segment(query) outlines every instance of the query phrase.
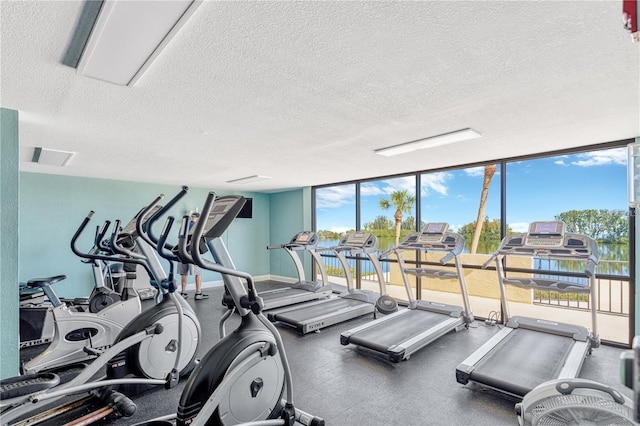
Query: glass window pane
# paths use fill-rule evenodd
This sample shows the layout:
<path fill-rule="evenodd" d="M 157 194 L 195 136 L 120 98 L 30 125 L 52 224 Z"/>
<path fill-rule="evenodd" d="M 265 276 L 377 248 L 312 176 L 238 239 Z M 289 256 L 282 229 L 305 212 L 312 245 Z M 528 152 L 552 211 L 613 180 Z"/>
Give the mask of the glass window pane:
<path fill-rule="evenodd" d="M 355 184 L 348 184 L 315 189 L 315 199 L 316 231 L 320 239 L 319 246 L 326 247 L 336 246 L 346 232 L 352 231 L 356 229 Z M 322 255 L 330 283 L 335 284 L 345 285 L 345 272 L 337 258 L 326 253 Z M 319 272 L 316 276 L 320 276 Z"/>
<path fill-rule="evenodd" d="M 600 260 L 596 273 L 613 276 L 597 279 L 598 300 L 593 301 L 587 296 L 575 294 L 560 294 L 556 292 L 525 290 L 508 287 L 510 315 L 523 315 L 592 327 L 590 316 L 590 303 L 596 303 L 598 332 L 603 339 L 627 343 L 629 332 L 629 234 L 627 209 L 626 166 L 626 147 L 508 163 L 506 168 L 507 176 L 507 221 L 510 232 L 525 232 L 531 222 L 560 220 L 566 223 L 568 231 L 588 235 L 597 241 Z M 545 259 L 528 260 L 526 266 L 535 269 L 569 272 L 581 266 L 571 262 L 561 262 Z"/>
<path fill-rule="evenodd" d="M 360 185 L 361 218 L 362 230 L 373 233 L 378 238 L 378 253 L 384 252 L 398 245 L 408 234 L 416 231 L 416 176 L 411 176 L 364 182 Z M 402 300 L 408 300 L 408 296 L 396 263 L 382 261 L 381 265 L 386 285 L 387 294 Z M 360 260 L 360 266 L 362 273 L 361 288 L 378 292 L 380 287 L 371 260 Z M 395 256 L 391 256 L 391 260 L 395 260 Z M 415 279 L 413 281 L 415 287 Z"/>
<path fill-rule="evenodd" d="M 501 224 L 500 215 L 500 164 L 490 164 L 485 166 L 425 174 L 421 175 L 421 223 L 445 222 L 449 224 L 449 230 L 465 236 L 465 250 L 461 256 L 462 265 L 482 265 L 499 245 Z M 483 269 L 464 268 L 464 275 L 472 310 L 475 316 L 489 318 L 496 311 L 500 311 L 499 289 L 495 274 Z M 458 306 L 463 306 L 458 279 L 445 279 L 421 278 L 421 299 Z M 423 253 L 421 259 L 427 267 L 443 269 L 455 270 L 453 261 L 448 262 L 446 269 L 439 265 L 439 261 L 445 253 Z"/>

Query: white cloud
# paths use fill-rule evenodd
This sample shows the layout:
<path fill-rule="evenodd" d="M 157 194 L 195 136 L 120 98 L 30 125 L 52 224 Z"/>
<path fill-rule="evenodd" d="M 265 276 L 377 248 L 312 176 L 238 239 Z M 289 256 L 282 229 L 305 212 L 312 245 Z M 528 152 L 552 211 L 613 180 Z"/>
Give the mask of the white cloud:
<path fill-rule="evenodd" d="M 365 196 L 382 195 L 386 194 L 387 192 L 382 189 L 377 185 L 372 183 L 363 183 L 360 187 L 360 192 L 361 196 Z"/>
<path fill-rule="evenodd" d="M 529 223 L 512 223 L 508 224 L 509 227 L 512 231 L 520 233 L 527 232 L 529 228 Z"/>
<path fill-rule="evenodd" d="M 566 166 L 567 164 L 563 161 L 565 160 L 558 160 L 554 162 L 554 164 L 562 166 Z"/>
<path fill-rule="evenodd" d="M 432 173 L 421 176 L 421 194 L 425 196 L 429 194 L 432 191 L 438 193 L 442 195 L 448 195 L 448 188 L 445 184 L 446 181 L 450 179 L 452 175 L 446 172 L 439 172 L 435 173 Z"/>
<path fill-rule="evenodd" d="M 407 190 L 409 194 L 414 195 L 415 191 L 416 180 L 414 176 L 408 176 L 404 177 L 398 178 L 383 181 L 388 185 L 384 190 L 389 194 L 397 190 Z"/>
<path fill-rule="evenodd" d="M 316 191 L 316 208 L 335 208 L 347 204 L 355 204 L 355 191 L 353 185 L 345 185 L 343 186 L 338 186 L 325 188 L 321 188 Z"/>
<path fill-rule="evenodd" d="M 415 195 L 415 177 L 411 176 L 389 179 L 376 182 L 367 182 L 362 184 L 360 190 L 362 196 L 388 195 L 396 191 L 405 190 L 411 195 Z"/>
<path fill-rule="evenodd" d="M 593 152 L 576 155 L 580 159 L 577 161 L 572 161 L 571 165 L 582 167 L 589 167 L 594 166 L 609 165 L 613 164 L 627 166 L 627 151 L 625 147 L 613 149 Z"/>
<path fill-rule="evenodd" d="M 467 175 L 473 177 L 483 177 L 484 175 L 484 171 L 485 167 L 481 166 L 479 167 L 468 168 L 464 170 Z"/>

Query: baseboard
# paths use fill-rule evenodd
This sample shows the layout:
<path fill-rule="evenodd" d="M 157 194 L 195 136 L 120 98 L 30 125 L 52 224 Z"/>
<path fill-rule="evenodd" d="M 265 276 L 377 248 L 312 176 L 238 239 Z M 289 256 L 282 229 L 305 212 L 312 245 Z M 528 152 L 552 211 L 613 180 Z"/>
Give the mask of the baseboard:
<path fill-rule="evenodd" d="M 266 280 L 270 280 L 279 281 L 286 283 L 290 283 L 292 284 L 297 282 L 297 279 L 289 277 L 274 275 L 261 275 L 255 276 L 253 278 L 255 282 Z M 217 280 L 215 281 L 208 281 L 202 283 L 202 288 L 217 288 L 223 286 L 223 280 Z M 187 290 L 191 289 L 191 285 L 194 283 L 190 283 Z"/>
<path fill-rule="evenodd" d="M 223 285 L 223 281 L 221 280 L 215 280 L 217 281 L 212 281 L 202 282 L 202 288 L 213 288 L 222 287 Z M 191 282 L 190 285 L 187 286 L 187 290 L 189 290 L 189 288 L 192 284 Z"/>
<path fill-rule="evenodd" d="M 290 283 L 293 284 L 298 282 L 299 281 L 295 278 L 282 276 L 274 275 L 266 275 L 260 279 L 265 280 L 269 280 L 278 281 L 286 283 Z"/>

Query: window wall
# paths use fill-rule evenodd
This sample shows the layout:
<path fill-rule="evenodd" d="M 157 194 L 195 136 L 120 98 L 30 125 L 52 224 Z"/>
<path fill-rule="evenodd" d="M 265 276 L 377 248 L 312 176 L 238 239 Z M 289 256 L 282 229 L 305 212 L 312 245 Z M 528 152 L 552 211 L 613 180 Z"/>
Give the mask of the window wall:
<path fill-rule="evenodd" d="M 416 176 L 410 176 L 368 181 L 360 183 L 360 217 L 361 229 L 377 236 L 378 240 L 378 253 L 383 253 L 397 246 L 408 234 L 416 232 Z M 381 262 L 385 292 L 401 300 L 409 299 L 396 263 L 386 262 Z M 360 260 L 359 265 L 362 271 L 361 287 L 378 291 L 380 283 L 371 260 Z M 412 292 L 415 287 L 415 277 L 410 277 Z M 390 254 L 388 259 L 395 260 L 395 256 Z"/>
<path fill-rule="evenodd" d="M 331 247 L 337 245 L 345 233 L 352 231 L 357 229 L 356 218 L 356 184 L 344 184 L 314 189 L 314 195 L 314 228 L 320 239 L 320 247 Z M 346 285 L 344 269 L 336 257 L 327 251 L 323 253 L 324 265 L 330 281 L 334 285 L 334 289 L 341 289 Z M 357 278 L 355 263 L 351 272 Z M 316 264 L 316 276 L 320 276 Z"/>
<path fill-rule="evenodd" d="M 467 266 L 464 277 L 473 313 L 477 316 L 487 318 L 500 311 L 499 289 L 494 272 L 479 268 L 498 247 L 501 240 L 501 219 L 500 186 L 501 164 L 492 163 L 487 165 L 420 174 L 421 210 L 421 223 L 442 222 L 449 224 L 449 230 L 463 235 L 465 240 L 465 248 L 460 260 Z M 459 279 L 421 278 L 420 282 L 418 298 L 462 307 L 463 303 Z M 439 260 L 447 253 L 423 253 L 420 259 L 425 264 L 438 265 Z M 448 269 L 455 273 L 453 261 L 448 263 Z"/>
<path fill-rule="evenodd" d="M 323 245 L 335 244 L 344 232 L 357 229 L 372 233 L 378 237 L 378 255 L 390 249 L 412 232 L 417 232 L 430 222 L 447 222 L 449 230 L 465 236 L 465 247 L 461 259 L 473 314 L 480 319 L 501 316 L 500 294 L 496 272 L 492 267 L 484 270 L 482 266 L 506 234 L 526 231 L 532 221 L 563 220 L 569 231 L 590 235 L 597 241 L 601 260 L 597 272 L 597 301 L 584 296 L 508 288 L 510 315 L 521 315 L 591 326 L 589 315 L 590 304 L 595 302 L 598 313 L 598 332 L 603 340 L 628 344 L 633 333 L 630 306 L 634 291 L 629 285 L 629 225 L 626 182 L 626 145 L 632 140 L 594 146 L 589 150 L 550 153 L 543 156 L 499 160 L 488 163 L 314 188 L 314 228 L 324 240 Z M 411 292 L 415 298 L 462 306 L 458 279 L 411 278 Z M 389 294 L 404 300 L 408 299 L 394 253 L 382 260 L 384 279 Z M 576 272 L 577 265 L 538 259 L 528 259 L 517 267 L 531 270 L 532 277 L 545 271 Z M 352 269 L 359 287 L 377 289 L 370 260 L 352 259 Z M 454 272 L 453 261 L 443 267 L 439 262 L 440 254 L 423 254 L 404 250 L 403 255 L 409 266 L 448 268 Z M 338 280 L 340 273 L 337 264 L 328 271 Z M 331 254 L 324 258 L 329 264 Z"/>
<path fill-rule="evenodd" d="M 510 232 L 525 232 L 531 221 L 544 221 L 561 220 L 567 225 L 567 231 L 589 235 L 598 242 L 599 261 L 596 284 L 598 296 L 594 302 L 584 295 L 541 291 L 535 291 L 525 294 L 527 298 L 510 303 L 511 315 L 534 315 L 538 318 L 590 325 L 589 309 L 590 303 L 595 303 L 597 310 L 597 327 L 602 338 L 620 342 L 627 342 L 630 333 L 629 322 L 629 225 L 626 181 L 627 165 L 627 153 L 625 147 L 560 155 L 507 163 L 506 168 L 506 217 Z M 583 264 L 539 258 L 533 259 L 527 267 L 537 270 L 547 270 L 565 272 L 580 272 Z"/>

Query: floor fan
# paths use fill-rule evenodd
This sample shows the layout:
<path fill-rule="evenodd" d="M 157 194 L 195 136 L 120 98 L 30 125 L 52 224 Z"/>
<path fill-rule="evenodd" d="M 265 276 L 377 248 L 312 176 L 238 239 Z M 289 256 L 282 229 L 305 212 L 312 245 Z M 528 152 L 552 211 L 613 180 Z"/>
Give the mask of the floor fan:
<path fill-rule="evenodd" d="M 527 394 L 521 403 L 516 404 L 519 425 L 544 426 L 592 425 L 605 426 L 631 426 L 639 424 L 634 421 L 634 410 L 632 401 L 616 390 L 600 383 L 584 379 L 558 379 L 543 383 Z"/>

